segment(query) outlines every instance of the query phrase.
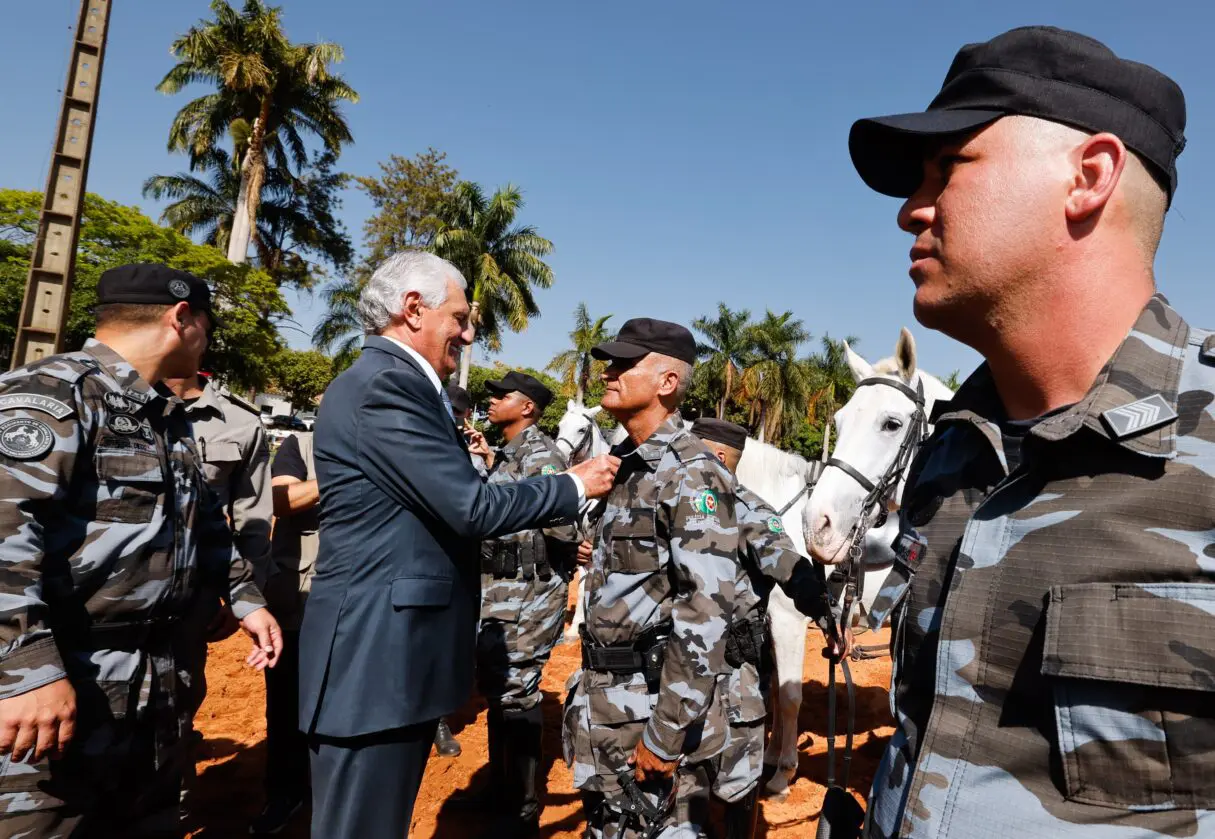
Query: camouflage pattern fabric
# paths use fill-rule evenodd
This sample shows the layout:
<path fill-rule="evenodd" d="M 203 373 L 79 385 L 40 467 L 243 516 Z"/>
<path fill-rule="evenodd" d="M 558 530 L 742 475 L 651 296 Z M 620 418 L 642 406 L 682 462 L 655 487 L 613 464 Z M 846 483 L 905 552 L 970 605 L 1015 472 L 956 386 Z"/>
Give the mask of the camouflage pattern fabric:
<path fill-rule="evenodd" d="M 700 839 L 706 835 L 705 826 L 709 824 L 709 786 L 708 773 L 704 764 L 692 766 L 684 764 L 677 769 L 672 781 L 647 782 L 638 786 L 649 802 L 654 804 L 674 785 L 671 807 L 665 818 L 656 839 Z M 610 797 L 599 793 L 583 792 L 583 799 L 586 822 L 584 836 L 590 839 L 640 839 L 648 833 L 641 830 L 638 821 L 622 820 L 620 811 L 613 806 Z"/>
<path fill-rule="evenodd" d="M 539 689 L 543 667 L 562 634 L 568 597 L 568 582 L 579 539 L 573 524 L 542 529 L 543 540 L 534 540 L 535 530 L 504 536 L 500 541 L 543 545 L 549 562 L 555 566 L 547 581 L 537 571 L 529 581 L 521 569 L 512 577 L 497 577 L 483 573 L 481 621 L 477 643 L 477 677 L 480 691 L 490 703 L 509 709 L 525 710 L 537 706 L 542 698 Z M 489 483 L 504 483 L 566 471 L 567 465 L 553 441 L 535 426 L 528 426 L 499 451 Z"/>
<path fill-rule="evenodd" d="M 74 757 L 103 760 L 111 747 L 119 754 L 113 765 L 122 767 L 125 743 L 152 728 L 146 759 L 168 772 L 180 755 L 172 636 L 194 593 L 205 584 L 225 591 L 238 618 L 264 606 L 248 565 L 233 551 L 231 534 L 206 483 L 179 401 L 151 388 L 128 363 L 105 345 L 90 340 L 83 351 L 50 358 L 0 376 L 0 648 L 0 699 L 15 696 L 66 676 L 77 691 L 78 717 L 76 737 L 67 757 L 53 771 L 48 760 L 30 766 L 5 759 L 0 768 L 0 812 L 45 810 L 52 823 L 63 800 L 53 791 L 69 789 Z"/>
<path fill-rule="evenodd" d="M 736 482 L 734 487 L 739 538 L 739 564 L 731 622 L 759 619 L 763 616 L 772 587 L 776 584 L 792 589 L 795 567 L 809 561 L 800 555 L 785 530 L 781 518 L 774 509 L 746 487 Z M 764 724 L 766 713 L 764 681 L 768 674 L 761 674 L 754 663 L 746 662 L 729 674 L 723 687 L 729 730 L 727 747 L 715 760 L 716 770 L 713 780 L 713 793 L 723 800 L 733 802 L 744 797 L 759 783 L 766 741 Z M 791 590 L 790 597 L 800 604 L 818 604 L 814 616 L 825 627 L 830 618 L 830 606 L 826 589 L 817 585 L 817 577 L 807 574 L 798 576 L 796 585 L 810 590 Z"/>
<path fill-rule="evenodd" d="M 696 782 L 680 789 L 679 800 L 708 792 L 704 772 L 694 768 L 720 754 L 727 741 L 727 715 L 720 685 L 731 671 L 725 660 L 726 632 L 732 616 L 738 578 L 738 541 L 732 477 L 699 440 L 686 430 L 677 412 L 668 418 L 633 452 L 630 440 L 616 448 L 623 462 L 598 524 L 596 546 L 584 585 L 586 632 L 599 645 L 631 645 L 645 632 L 669 622 L 672 626 L 657 692 L 649 692 L 644 674 L 616 674 L 585 670 L 574 673 L 569 682 L 563 725 L 563 741 L 567 763 L 572 766 L 574 785 L 583 791 L 606 794 L 606 809 L 618 814 L 620 789 L 616 779 L 639 740 L 663 759 L 681 758 Z"/>
<path fill-rule="evenodd" d="M 897 727 L 873 786 L 865 835 L 872 837 L 1171 837 L 1215 835 L 1215 462 L 1215 346 L 1210 333 L 1190 328 L 1162 297 L 1155 296 L 1083 400 L 1037 423 L 1022 441 L 1020 466 L 1009 476 L 1000 419 L 1004 415 L 990 375 L 982 366 L 942 410 L 933 435 L 916 457 L 904 498 L 905 515 L 928 544 L 895 617 L 893 701 Z"/>

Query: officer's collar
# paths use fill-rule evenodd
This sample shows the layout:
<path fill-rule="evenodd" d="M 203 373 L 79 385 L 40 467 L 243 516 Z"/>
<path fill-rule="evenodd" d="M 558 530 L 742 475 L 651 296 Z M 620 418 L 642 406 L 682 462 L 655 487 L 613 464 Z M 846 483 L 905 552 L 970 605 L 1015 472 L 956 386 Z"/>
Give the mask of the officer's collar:
<path fill-rule="evenodd" d="M 186 404 L 185 408 L 187 415 L 211 411 L 217 414 L 221 421 L 226 421 L 226 415 L 218 391 L 211 382 L 204 379 L 202 393 L 192 404 Z"/>
<path fill-rule="evenodd" d="M 685 429 L 680 412 L 676 411 L 666 417 L 643 443 L 636 447 L 635 453 L 652 467 L 657 464 L 670 446 L 671 442 Z"/>
<path fill-rule="evenodd" d="M 161 390 L 150 385 L 141 377 L 137 370 L 115 350 L 94 338 L 90 338 L 84 344 L 83 351 L 92 357 L 106 373 L 118 383 L 124 396 L 142 408 L 162 399 L 168 404 L 162 409 L 167 413 L 181 402 L 166 389 Z"/>
<path fill-rule="evenodd" d="M 513 456 L 525 443 L 532 443 L 536 442 L 536 436 L 540 433 L 535 423 L 526 427 L 521 431 L 511 440 L 505 443 L 501 449 L 501 453 L 509 458 Z"/>
<path fill-rule="evenodd" d="M 1176 456 L 1176 431 L 1179 381 L 1190 328 L 1158 293 L 1151 298 L 1128 335 L 1102 369 L 1087 394 L 1072 407 L 1035 425 L 1030 434 L 1051 441 L 1063 440 L 1085 427 L 1118 445 L 1138 454 L 1171 459 Z M 989 436 L 998 436 L 997 419 L 1004 413 L 989 367 L 984 363 L 959 389 L 953 398 L 934 409 L 934 422 L 968 421 L 981 427 Z"/>

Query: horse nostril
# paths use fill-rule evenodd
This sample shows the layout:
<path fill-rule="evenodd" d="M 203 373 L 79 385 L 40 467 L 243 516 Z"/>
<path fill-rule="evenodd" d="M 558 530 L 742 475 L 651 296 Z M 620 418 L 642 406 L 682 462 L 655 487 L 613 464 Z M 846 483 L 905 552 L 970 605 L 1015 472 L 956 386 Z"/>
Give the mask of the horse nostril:
<path fill-rule="evenodd" d="M 825 512 L 819 514 L 818 524 L 815 530 L 816 534 L 820 537 L 825 536 L 831 532 L 832 528 L 832 521 L 829 513 Z"/>

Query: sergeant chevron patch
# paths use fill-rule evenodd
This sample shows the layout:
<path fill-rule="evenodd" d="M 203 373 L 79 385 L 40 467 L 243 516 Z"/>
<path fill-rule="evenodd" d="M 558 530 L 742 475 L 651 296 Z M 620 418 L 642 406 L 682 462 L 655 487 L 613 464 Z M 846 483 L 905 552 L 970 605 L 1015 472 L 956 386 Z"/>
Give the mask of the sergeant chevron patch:
<path fill-rule="evenodd" d="M 1157 393 L 1141 400 L 1104 411 L 1101 416 L 1107 427 L 1116 439 L 1121 439 L 1135 435 L 1166 425 L 1176 419 L 1177 415 L 1161 394 Z"/>

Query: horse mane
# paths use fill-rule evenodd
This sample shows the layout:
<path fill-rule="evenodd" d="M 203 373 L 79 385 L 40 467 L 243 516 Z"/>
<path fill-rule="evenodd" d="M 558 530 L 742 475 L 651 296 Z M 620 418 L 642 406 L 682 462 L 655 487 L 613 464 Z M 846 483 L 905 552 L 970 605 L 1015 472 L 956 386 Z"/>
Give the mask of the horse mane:
<path fill-rule="evenodd" d="M 744 453 L 739 465 L 740 471 L 743 471 L 743 463 L 747 464 L 745 470 L 750 476 L 775 475 L 781 477 L 791 477 L 810 478 L 811 464 L 799 455 L 782 450 L 770 444 L 748 438 L 745 445 Z"/>

